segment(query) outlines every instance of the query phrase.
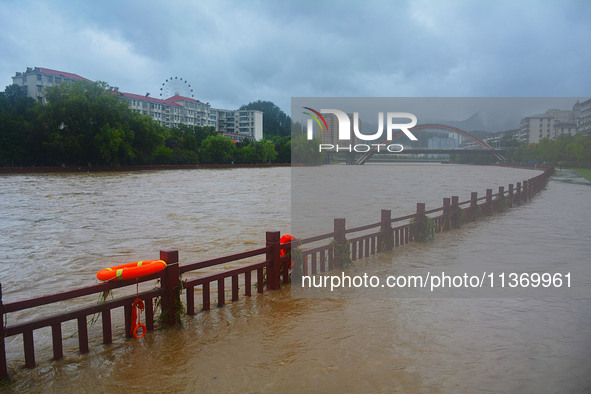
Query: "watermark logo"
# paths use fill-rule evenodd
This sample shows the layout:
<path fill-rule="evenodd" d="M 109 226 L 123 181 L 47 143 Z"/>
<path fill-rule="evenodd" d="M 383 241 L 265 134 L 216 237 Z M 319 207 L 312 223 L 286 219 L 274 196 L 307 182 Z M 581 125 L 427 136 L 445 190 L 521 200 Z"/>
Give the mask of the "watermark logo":
<path fill-rule="evenodd" d="M 304 112 L 304 114 L 308 115 L 314 119 L 317 123 L 318 125 L 320 130 L 323 130 L 323 124 L 324 126 L 324 130 L 328 130 L 328 126 L 326 121 L 324 117 L 317 111 L 309 107 L 303 107 L 303 108 L 308 110 L 314 113 L 315 114 L 312 114 L 308 112 Z M 310 133 L 312 128 L 311 125 L 312 125 L 311 120 L 311 118 L 308 122 L 308 139 L 311 140 Z M 319 119 L 319 117 L 322 121 L 322 124 Z"/>
<path fill-rule="evenodd" d="M 331 114 L 335 116 L 337 120 L 338 130 L 338 141 L 351 141 L 351 130 L 359 141 L 376 141 L 382 139 L 382 143 L 372 144 L 357 144 L 344 146 L 332 143 L 321 143 L 319 146 L 319 151 L 332 151 L 367 152 L 373 148 L 379 152 L 381 147 L 386 147 L 389 152 L 394 153 L 401 152 L 404 148 L 399 144 L 390 144 L 394 136 L 394 132 L 399 130 L 407 136 L 410 140 L 414 141 L 418 140 L 410 130 L 413 127 L 417 125 L 417 117 L 413 114 L 405 112 L 387 112 L 385 117 L 383 112 L 378 112 L 378 130 L 372 134 L 365 134 L 361 132 L 359 123 L 359 112 L 354 112 L 352 117 L 353 119 L 351 126 L 351 120 L 349 115 L 343 111 L 335 109 L 320 109 L 320 112 L 309 107 L 302 107 L 309 111 L 303 113 L 311 117 L 307 122 L 307 136 L 308 140 L 313 140 L 313 130 L 314 120 L 317 123 L 320 131 L 330 131 L 325 118 L 322 114 Z M 386 123 L 386 136 L 383 138 L 384 130 L 384 123 Z M 406 122 L 400 123 L 400 119 L 406 120 Z M 332 130 L 334 134 L 337 130 Z"/>

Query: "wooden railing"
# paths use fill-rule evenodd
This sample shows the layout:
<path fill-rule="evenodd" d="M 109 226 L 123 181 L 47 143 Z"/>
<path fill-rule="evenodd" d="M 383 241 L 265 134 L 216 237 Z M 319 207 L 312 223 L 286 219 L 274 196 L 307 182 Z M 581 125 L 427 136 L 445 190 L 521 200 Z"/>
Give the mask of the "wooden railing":
<path fill-rule="evenodd" d="M 281 251 L 301 246 L 304 267 L 303 272 L 310 275 L 342 267 L 346 259 L 355 260 L 431 237 L 437 232 L 446 231 L 477 219 L 523 203 L 542 190 L 554 168 L 548 167 L 542 174 L 514 185 L 510 184 L 507 190 L 501 186 L 496 194 L 487 188 L 485 196 L 479 198 L 477 192 L 472 192 L 469 200 L 459 202 L 459 196 L 443 198 L 443 207 L 427 210 L 424 203 L 417 203 L 416 213 L 391 219 L 391 210 L 382 210 L 379 222 L 347 229 L 345 218 L 335 218 L 333 232 L 280 244 L 280 233 L 276 231 L 267 232 L 265 247 L 217 258 L 180 265 L 178 250 L 160 250 L 160 258 L 168 264 L 162 272 L 134 280 L 113 281 L 30 299 L 6 303 L 2 303 L 2 287 L 0 283 L 0 319 L 3 333 L 0 343 L 0 378 L 8 377 L 5 338 L 22 334 L 26 368 L 35 368 L 34 331 L 46 327 L 51 327 L 54 361 L 63 358 L 62 322 L 77 321 L 79 352 L 89 353 L 88 316 L 100 313 L 102 326 L 102 343 L 109 344 L 113 341 L 111 311 L 122 307 L 126 338 L 132 338 L 131 327 L 132 302 L 138 297 L 145 302 L 145 319 L 147 331 L 153 331 L 155 326 L 154 307 L 156 298 L 160 298 L 161 308 L 161 324 L 171 326 L 180 322 L 182 306 L 181 293 L 185 289 L 187 314 L 195 315 L 195 291 L 200 288 L 202 310 L 210 310 L 212 282 L 217 287 L 217 307 L 226 304 L 226 284 L 230 285 L 231 301 L 239 300 L 241 285 L 245 296 L 251 296 L 255 284 L 258 293 L 279 288 L 290 281 L 290 258 L 288 253 L 281 257 Z M 10 314 L 94 294 L 105 295 L 114 289 L 133 286 L 144 282 L 160 280 L 160 287 L 96 304 L 28 321 L 5 326 L 5 317 Z M 240 265 L 217 273 L 210 273 L 182 281 L 183 274 L 230 263 Z M 260 262 L 240 262 L 260 256 Z M 327 240 L 331 242 L 318 246 L 317 244 Z M 256 278 L 253 284 L 253 274 Z"/>
<path fill-rule="evenodd" d="M 477 192 L 472 192 L 469 200 L 460 202 L 458 196 L 443 198 L 443 206 L 426 211 L 424 203 L 417 203 L 416 213 L 391 219 L 391 210 L 382 210 L 380 222 L 347 229 L 345 218 L 335 218 L 333 232 L 300 240 L 301 245 L 330 239 L 331 243 L 303 250 L 304 264 L 303 273 L 312 275 L 342 266 L 342 257 L 334 254 L 334 245 L 348 245 L 349 259 L 353 261 L 416 241 L 423 241 L 434 236 L 435 233 L 457 228 L 464 224 L 523 203 L 542 190 L 553 171 L 554 167 L 545 167 L 543 173 L 528 180 L 508 185 L 507 191 L 502 185 L 494 195 L 492 189 L 487 189 L 485 196 L 479 197 Z M 347 239 L 347 234 L 362 233 L 362 234 Z"/>

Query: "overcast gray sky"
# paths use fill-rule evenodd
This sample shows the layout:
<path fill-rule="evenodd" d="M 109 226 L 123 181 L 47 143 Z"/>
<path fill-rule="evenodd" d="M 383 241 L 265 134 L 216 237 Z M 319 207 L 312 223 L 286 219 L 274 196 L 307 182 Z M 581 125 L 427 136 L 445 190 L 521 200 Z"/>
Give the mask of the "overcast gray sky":
<path fill-rule="evenodd" d="M 196 98 L 218 108 L 234 109 L 243 104 L 260 99 L 273 101 L 289 114 L 291 96 L 522 96 L 589 96 L 591 91 L 591 4 L 587 1 L 441 1 L 188 1 L 162 0 L 43 1 L 1 0 L 0 5 L 0 89 L 12 83 L 11 76 L 30 67 L 45 67 L 75 73 L 90 79 L 106 81 L 126 92 L 158 96 L 160 85 L 170 76 L 183 77 L 191 83 Z"/>

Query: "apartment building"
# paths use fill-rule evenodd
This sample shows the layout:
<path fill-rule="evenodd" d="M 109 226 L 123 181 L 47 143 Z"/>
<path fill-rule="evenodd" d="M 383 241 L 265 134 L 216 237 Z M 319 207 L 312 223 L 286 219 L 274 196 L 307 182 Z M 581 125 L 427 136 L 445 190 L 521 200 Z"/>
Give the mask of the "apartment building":
<path fill-rule="evenodd" d="M 136 112 L 150 116 L 160 124 L 160 125 L 171 128 L 179 126 L 179 124 L 183 124 L 191 126 L 212 126 L 217 128 L 216 116 L 211 114 L 212 110 L 209 105 L 198 100 L 180 96 L 175 96 L 165 100 L 130 93 L 121 93 L 121 97 L 128 102 L 129 108 Z"/>
<path fill-rule="evenodd" d="M 171 128 L 184 124 L 190 126 L 213 126 L 220 134 L 239 141 L 244 139 L 259 140 L 263 139 L 263 112 L 254 110 L 232 110 L 216 109 L 207 104 L 195 99 L 177 95 L 164 100 L 128 93 L 122 93 L 122 98 L 128 101 L 130 109 L 145 115 L 149 115 L 161 125 Z"/>
<path fill-rule="evenodd" d="M 521 142 L 534 143 L 538 143 L 541 139 L 546 138 L 553 140 L 564 134 L 574 135 L 580 132 L 589 133 L 591 127 L 591 99 L 581 103 L 577 102 L 573 107 L 572 111 L 567 110 L 551 109 L 547 110 L 544 114 L 526 117 L 521 120 L 520 125 L 519 139 Z M 586 125 L 583 118 L 585 108 L 588 112 L 588 117 L 586 121 L 590 123 Z"/>
<path fill-rule="evenodd" d="M 578 118 L 577 127 L 580 132 L 588 135 L 591 134 L 591 98 L 581 103 L 577 102 L 579 114 Z"/>
<path fill-rule="evenodd" d="M 76 74 L 38 67 L 32 68 L 28 67 L 25 72 L 17 72 L 13 78 L 12 76 L 13 83 L 21 87 L 27 95 L 41 103 L 45 104 L 46 102 L 44 91 L 46 87 L 62 83 L 68 83 L 81 80 L 84 81 L 91 81 Z"/>
<path fill-rule="evenodd" d="M 152 98 L 149 94 L 142 95 L 120 92 L 118 88 L 113 88 L 114 94 L 119 94 L 122 99 L 126 100 L 130 109 L 138 113 L 150 116 L 161 125 L 170 128 L 177 127 L 181 124 L 192 126 L 212 126 L 221 134 L 238 141 L 244 139 L 259 140 L 263 139 L 263 112 L 253 110 L 226 110 L 213 108 L 208 104 L 195 99 L 178 95 L 165 99 Z M 22 87 L 26 94 L 42 103 L 46 103 L 44 88 L 48 86 L 80 80 L 92 82 L 88 79 L 75 74 L 44 68 L 29 68 L 24 72 L 17 72 L 13 78 L 13 83 Z"/>

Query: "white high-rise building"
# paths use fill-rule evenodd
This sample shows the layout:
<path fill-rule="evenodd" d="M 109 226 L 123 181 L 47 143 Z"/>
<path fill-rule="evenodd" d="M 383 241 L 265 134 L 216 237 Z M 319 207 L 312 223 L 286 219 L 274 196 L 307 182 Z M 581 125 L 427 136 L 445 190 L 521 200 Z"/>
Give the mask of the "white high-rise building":
<path fill-rule="evenodd" d="M 554 140 L 560 136 L 567 134 L 574 135 L 582 131 L 578 124 L 580 120 L 578 106 L 581 104 L 577 103 L 573 108 L 573 111 L 566 110 L 552 109 L 547 110 L 543 115 L 532 116 L 523 118 L 520 125 L 519 139 L 521 142 L 534 143 L 538 143 L 541 139 L 546 138 Z"/>

